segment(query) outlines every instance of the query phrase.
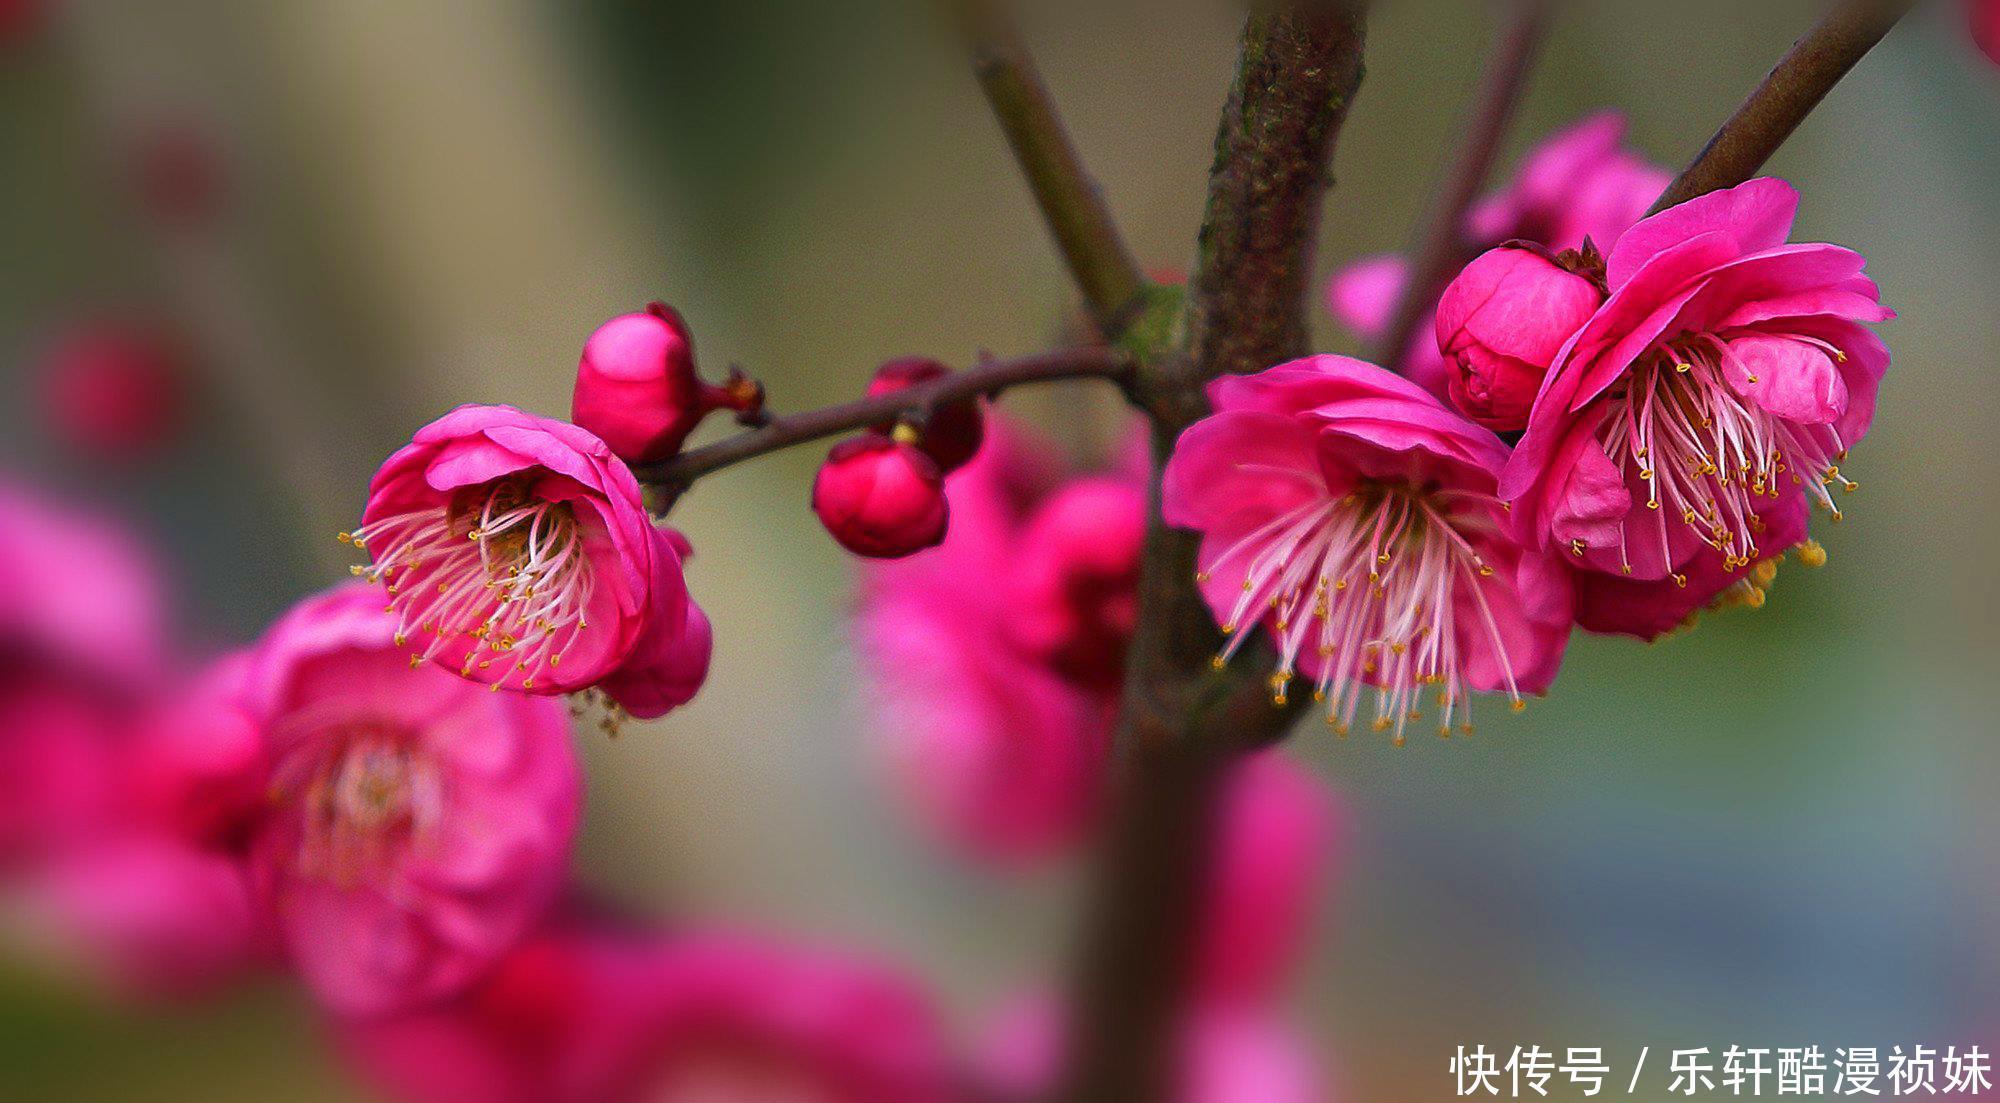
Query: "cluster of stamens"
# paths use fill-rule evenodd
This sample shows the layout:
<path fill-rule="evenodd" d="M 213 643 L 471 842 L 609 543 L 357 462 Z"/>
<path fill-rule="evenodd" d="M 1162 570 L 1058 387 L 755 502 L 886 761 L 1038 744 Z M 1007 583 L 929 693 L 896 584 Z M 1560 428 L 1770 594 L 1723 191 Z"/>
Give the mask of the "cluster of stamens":
<path fill-rule="evenodd" d="M 1406 725 L 1421 720 L 1424 692 L 1436 688 L 1440 736 L 1450 737 L 1455 719 L 1471 735 L 1471 701 L 1456 623 L 1458 596 L 1470 595 L 1516 711 L 1524 707 L 1504 639 L 1485 592 L 1493 571 L 1465 535 L 1486 524 L 1498 502 L 1484 494 L 1371 483 L 1341 498 L 1311 501 L 1279 516 L 1242 538 L 1207 564 L 1197 581 L 1205 582 L 1224 571 L 1241 571 L 1243 590 L 1223 629 L 1231 639 L 1214 661 L 1220 668 L 1243 646 L 1249 621 L 1268 620 L 1282 662 L 1270 681 L 1275 703 L 1284 705 L 1308 647 L 1318 671 L 1312 686 L 1315 701 L 1326 703 L 1327 724 L 1345 738 L 1366 698 L 1372 702 L 1373 728 L 1403 745 Z"/>
<path fill-rule="evenodd" d="M 411 665 L 421 665 L 466 640 L 460 674 L 532 691 L 588 628 L 587 613 L 594 585 L 583 533 L 570 504 L 532 496 L 521 478 L 507 478 L 461 492 L 449 505 L 391 515 L 340 538 L 371 555 L 372 565 L 353 567 L 353 574 L 387 587 L 389 612 L 397 615 L 396 645 L 413 647 Z"/>
<path fill-rule="evenodd" d="M 1842 475 L 1837 464 L 1846 457 L 1846 446 L 1833 426 L 1800 423 L 1780 418 L 1736 394 L 1725 373 L 1733 367 L 1753 383 L 1758 382 L 1725 341 L 1711 333 L 1687 334 L 1655 348 L 1608 399 L 1596 435 L 1606 454 L 1621 471 L 1635 474 L 1647 487 L 1646 503 L 1654 524 L 1620 522 L 1619 559 L 1623 572 L 1632 573 L 1631 549 L 1635 541 L 1657 539 L 1664 562 L 1675 563 L 1668 526 L 1678 523 L 1723 556 L 1726 571 L 1747 567 L 1759 558 L 1758 538 L 1764 527 L 1758 508 L 1782 496 L 1786 485 L 1801 486 L 1838 521 L 1843 518 L 1830 493 L 1834 484 L 1853 492 L 1859 485 Z M 1838 363 L 1847 358 L 1838 348 L 1804 336 L 1795 339 L 1818 346 Z M 1580 558 L 1589 549 L 1578 540 L 1570 548 Z M 1679 586 L 1688 585 L 1685 574 L 1670 575 Z"/>
<path fill-rule="evenodd" d="M 390 862 L 396 850 L 439 818 L 443 796 L 431 765 L 412 749 L 408 740 L 391 725 L 359 723 L 317 733 L 299 742 L 304 749 L 279 767 L 272 787 L 275 800 L 297 807 L 301 828 L 297 866 L 301 874 L 349 886 Z"/>

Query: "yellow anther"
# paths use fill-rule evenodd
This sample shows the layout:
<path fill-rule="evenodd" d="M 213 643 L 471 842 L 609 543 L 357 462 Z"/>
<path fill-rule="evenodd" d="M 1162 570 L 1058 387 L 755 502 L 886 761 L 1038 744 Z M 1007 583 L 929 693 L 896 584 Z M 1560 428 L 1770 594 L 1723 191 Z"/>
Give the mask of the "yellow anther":
<path fill-rule="evenodd" d="M 1511 710 L 1517 713 L 1525 711 L 1527 706 L 1525 699 L 1515 698 L 1510 703 Z"/>
<path fill-rule="evenodd" d="M 1825 548 L 1815 541 L 1808 539 L 1800 544 L 1798 548 L 1798 554 L 1801 564 L 1809 568 L 1817 568 L 1822 567 L 1828 562 L 1828 554 Z"/>

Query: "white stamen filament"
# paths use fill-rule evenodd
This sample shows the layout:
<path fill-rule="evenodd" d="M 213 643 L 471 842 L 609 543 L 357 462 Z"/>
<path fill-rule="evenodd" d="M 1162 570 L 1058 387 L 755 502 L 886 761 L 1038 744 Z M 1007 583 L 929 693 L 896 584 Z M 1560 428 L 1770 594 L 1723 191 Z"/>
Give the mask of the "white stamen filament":
<path fill-rule="evenodd" d="M 422 648 L 413 655 L 413 664 L 438 657 L 460 639 L 470 639 L 459 673 L 498 685 L 505 683 L 532 690 L 585 631 L 594 582 L 580 527 L 569 504 L 532 497 L 517 480 L 500 480 L 479 490 L 470 507 L 464 497 L 451 504 L 384 517 L 343 538 L 371 553 L 372 566 L 354 568 L 357 575 L 387 586 L 399 646 L 416 637 Z M 488 671 L 496 661 L 507 664 L 497 675 Z"/>
<path fill-rule="evenodd" d="M 1480 615 L 1477 630 L 1485 633 L 1516 709 L 1523 706 L 1506 642 L 1483 591 L 1493 573 L 1465 535 L 1482 527 L 1484 509 L 1499 506 L 1492 497 L 1468 493 L 1440 494 L 1405 486 L 1368 485 L 1342 498 L 1310 501 L 1270 520 L 1222 552 L 1203 567 L 1204 580 L 1241 563 L 1243 586 L 1224 627 L 1231 638 L 1217 659 L 1218 666 L 1233 657 L 1249 634 L 1240 630 L 1252 620 L 1266 619 L 1281 660 L 1270 686 L 1281 705 L 1308 646 L 1317 665 L 1314 698 L 1327 704 L 1327 721 L 1344 737 L 1358 714 L 1365 688 L 1373 687 L 1374 727 L 1403 743 L 1406 724 L 1421 718 L 1424 689 L 1439 686 L 1440 734 L 1449 735 L 1456 716 L 1470 732 L 1470 693 L 1459 645 L 1456 597 L 1469 589 Z"/>
<path fill-rule="evenodd" d="M 1782 497 L 1784 481 L 1805 486 L 1809 495 L 1841 519 L 1828 488 L 1836 482 L 1851 491 L 1859 486 L 1842 476 L 1835 462 L 1845 457 L 1845 445 L 1832 425 L 1805 424 L 1777 417 L 1735 392 L 1725 371 L 1732 366 L 1754 383 L 1758 381 L 1720 336 L 1689 333 L 1653 349 L 1605 404 L 1596 437 L 1613 463 L 1647 485 L 1646 505 L 1658 521 L 1639 530 L 1620 524 L 1619 555 L 1625 574 L 1632 571 L 1630 550 L 1635 539 L 1658 540 L 1665 562 L 1674 562 L 1668 525 L 1679 523 L 1723 556 L 1726 571 L 1748 566 L 1761 555 L 1756 539 L 1764 526 L 1756 511 L 1765 503 Z M 1823 342 L 1801 338 L 1840 361 L 1845 354 Z M 1673 581 L 1685 586 L 1687 577 L 1675 572 Z M 1580 556 L 1587 549 L 1579 542 L 1571 548 Z"/>

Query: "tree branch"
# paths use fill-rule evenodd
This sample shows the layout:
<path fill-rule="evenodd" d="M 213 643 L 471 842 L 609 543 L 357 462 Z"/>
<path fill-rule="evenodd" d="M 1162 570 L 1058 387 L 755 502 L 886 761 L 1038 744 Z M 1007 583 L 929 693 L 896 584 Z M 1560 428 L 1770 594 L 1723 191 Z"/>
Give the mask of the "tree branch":
<path fill-rule="evenodd" d="M 1530 72 L 1544 40 L 1556 0 L 1508 0 L 1461 141 L 1412 243 L 1410 272 L 1392 320 L 1374 353 L 1375 362 L 1401 370 L 1417 331 L 1448 282 L 1471 258 L 1464 228 L 1466 214 L 1486 184 L 1501 143 L 1523 97 Z"/>
<path fill-rule="evenodd" d="M 655 464 L 635 466 L 637 478 L 658 490 L 668 503 L 702 476 L 758 456 L 968 398 L 995 395 L 1016 385 L 1083 377 L 1099 377 L 1128 386 L 1133 369 L 1123 353 L 1106 348 L 1083 347 L 985 363 L 901 391 L 777 418 L 762 426 Z"/>
<path fill-rule="evenodd" d="M 1149 1103 L 1169 1097 L 1173 1055 L 1207 870 L 1217 797 L 1228 768 L 1244 750 L 1278 738 L 1297 713 L 1272 706 L 1264 683 L 1272 667 L 1269 654 L 1243 655 L 1222 672 L 1210 665 L 1222 638 L 1194 583 L 1197 541 L 1192 534 L 1169 529 L 1160 516 L 1160 471 L 1180 430 L 1208 411 L 1202 387 L 1221 373 L 1257 371 L 1308 352 L 1307 292 L 1334 144 L 1362 75 L 1364 21 L 1359 0 L 1295 0 L 1260 5 L 1245 24 L 1238 75 L 1219 128 L 1197 266 L 1190 283 L 1184 353 L 1139 365 L 1133 396 L 1155 418 L 1152 505 L 1139 585 L 1141 615 L 1129 656 L 1112 808 L 1077 958 L 1067 1067 L 1058 1097 L 1068 1103 Z"/>
<path fill-rule="evenodd" d="M 1096 324 L 1106 336 L 1116 340 L 1144 307 L 1146 282 L 1118 230 L 1094 180 L 1089 175 L 1067 133 L 1050 94 L 1002 3 L 991 0 L 954 0 L 949 6 L 967 41 L 978 80 Z"/>
<path fill-rule="evenodd" d="M 1915 6 L 1916 0 L 1843 0 L 1792 48 L 1661 197 L 1653 209 L 1655 213 L 1713 191 L 1735 186 L 1751 179 L 1841 79 Z"/>

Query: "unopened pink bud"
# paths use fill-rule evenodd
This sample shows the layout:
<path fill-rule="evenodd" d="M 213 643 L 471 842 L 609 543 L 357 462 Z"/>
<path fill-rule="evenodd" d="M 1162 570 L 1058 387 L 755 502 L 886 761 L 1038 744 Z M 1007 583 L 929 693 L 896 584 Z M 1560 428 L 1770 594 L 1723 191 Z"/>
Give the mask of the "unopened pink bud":
<path fill-rule="evenodd" d="M 983 413 L 977 398 L 947 404 L 931 411 L 921 428 L 917 446 L 936 461 L 941 470 L 948 473 L 970 461 L 980 448 L 984 436 Z M 897 392 L 949 375 L 951 368 L 934 360 L 918 357 L 907 357 L 883 363 L 870 383 L 867 395 L 874 397 Z M 877 432 L 888 433 L 895 427 L 893 422 L 876 425 Z"/>
<path fill-rule="evenodd" d="M 812 508 L 830 534 L 851 553 L 872 558 L 899 558 L 938 545 L 946 534 L 948 514 L 941 472 L 935 460 L 911 444 L 872 432 L 834 446 L 816 478 L 812 496 Z"/>
<path fill-rule="evenodd" d="M 1523 430 L 1543 379 L 1566 342 L 1585 325 L 1605 298 L 1595 281 L 1564 268 L 1542 250 L 1510 244 L 1490 251 L 1469 264 L 1445 291 L 1439 305 L 1436 326 L 1438 348 L 1451 363 L 1447 383 L 1451 399 L 1465 415 L 1499 433 Z"/>
<path fill-rule="evenodd" d="M 723 386 L 708 384 L 698 374 L 690 330 L 679 314 L 663 303 L 652 303 L 644 312 L 621 315 L 601 325 L 587 341 L 579 364 L 572 404 L 572 422 L 602 439 L 617 456 L 631 463 L 658 462 L 678 454 L 690 433 L 710 412 L 727 407 L 749 418 L 761 413 L 764 398 L 761 385 L 735 371 Z"/>

